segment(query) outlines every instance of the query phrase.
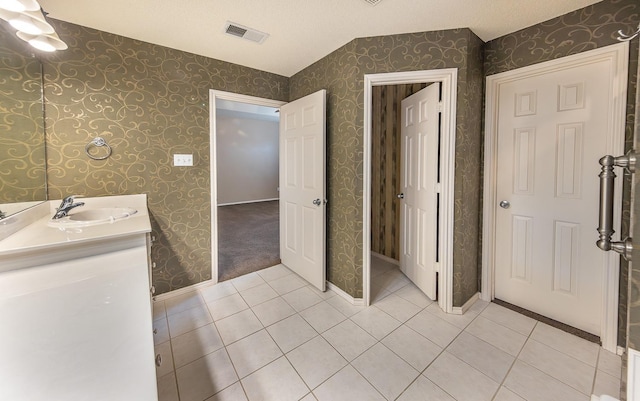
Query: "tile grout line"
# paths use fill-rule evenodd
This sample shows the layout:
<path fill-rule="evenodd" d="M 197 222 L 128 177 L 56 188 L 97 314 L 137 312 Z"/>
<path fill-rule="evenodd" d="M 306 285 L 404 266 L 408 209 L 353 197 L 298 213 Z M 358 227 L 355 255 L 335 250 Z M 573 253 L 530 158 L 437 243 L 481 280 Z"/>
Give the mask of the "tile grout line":
<path fill-rule="evenodd" d="M 431 380 L 425 373 L 430 366 L 445 352 L 446 352 L 463 363 L 467 365 L 471 368 L 477 371 L 491 380 L 493 380 L 492 378 L 488 377 L 485 373 L 480 371 L 466 362 L 467 361 L 462 360 L 455 355 L 446 351 L 466 329 L 482 312 L 481 310 L 464 328 L 463 327 L 460 331 L 445 347 L 442 347 L 442 351 L 426 366 L 420 374 L 426 378 L 432 383 L 439 388 L 445 393 L 455 399 L 455 397 L 436 383 Z M 441 319 L 433 314 L 437 318 L 446 322 L 447 323 L 444 319 Z M 499 391 L 500 385 L 497 391 Z M 455 326 L 453 327 L 459 328 Z M 473 335 L 469 333 L 467 334 Z M 430 313 L 429 311 L 426 312 Z"/>
<path fill-rule="evenodd" d="M 345 319 L 335 325 L 332 326 L 328 328 L 323 332 L 325 332 L 347 320 L 349 320 L 357 326 L 363 330 L 365 329 L 363 328 L 359 325 L 355 321 L 351 320 L 351 317 L 355 316 L 358 312 L 354 314 L 351 316 L 347 316 L 345 315 L 333 306 L 334 305 L 329 304 L 329 306 L 336 310 L 339 313 L 345 317 Z M 228 346 L 242 340 L 243 339 L 253 334 L 255 334 L 255 332 L 248 335 L 229 344 L 224 344 L 224 342 L 223 341 L 223 346 L 228 355 L 233 367 L 236 372 L 236 376 L 239 378 L 237 382 L 235 382 L 229 386 L 228 385 L 225 389 L 238 382 L 242 383 L 241 382 L 242 378 L 240 378 L 231 359 L 227 349 Z M 379 341 L 376 337 L 376 343 L 375 343 L 370 347 L 369 347 L 354 358 L 354 360 L 358 358 L 360 356 L 379 343 L 387 349 L 389 348 L 384 345 L 383 343 L 382 345 L 382 340 L 395 331 L 397 328 L 392 331 L 392 332 L 388 334 L 380 340 Z M 210 311 L 208 307 L 208 305 L 205 300 L 205 304 L 199 304 L 185 310 L 186 311 L 190 309 L 194 309 L 203 306 L 207 309 L 207 311 L 212 319 L 212 323 L 218 332 L 217 326 L 214 321 Z M 267 300 L 259 304 L 252 306 L 247 305 L 248 307 L 256 318 L 260 322 L 263 327 L 259 331 L 264 329 L 271 338 L 273 339 L 268 331 L 266 326 L 258 319 L 253 310 L 253 307 L 257 306 L 265 302 L 267 302 L 271 300 Z M 323 333 L 319 333 L 316 329 L 312 327 L 317 334 L 313 339 L 310 339 L 301 344 L 294 348 L 295 349 L 296 349 L 314 339 L 319 336 L 323 338 L 326 342 L 326 340 L 322 334 Z M 377 307 L 376 308 L 376 309 L 384 313 L 400 323 L 400 326 L 398 326 L 398 328 L 402 326 L 407 322 L 403 322 L 399 321 L 385 311 Z M 221 299 L 231 296 L 237 293 L 238 294 L 242 297 L 242 295 L 240 291 L 238 291 L 237 287 L 234 286 L 237 292 L 233 294 L 230 294 L 224 297 L 220 298 Z M 432 301 L 430 304 L 420 309 L 421 310 L 412 316 L 412 317 L 416 315 L 429 307 L 429 306 L 434 303 Z M 410 283 L 408 283 L 403 286 L 399 288 L 395 291 L 393 292 L 389 292 L 388 296 L 396 292 L 407 286 Z M 296 289 L 293 290 L 288 292 L 284 294 L 280 294 L 276 297 L 271 299 L 281 298 L 288 293 L 289 293 L 296 290 Z M 296 311 L 295 314 L 297 314 L 308 324 L 310 323 L 301 315 L 300 314 L 301 310 L 300 312 Z M 388 350 L 395 354 L 396 355 L 404 362 L 408 364 L 411 366 L 408 362 L 391 350 L 390 349 Z M 344 359 L 344 356 L 341 355 L 339 351 L 335 349 L 331 343 L 327 342 L 340 356 Z M 349 365 L 355 370 L 362 376 L 359 371 L 351 364 L 352 360 L 351 362 L 347 361 L 348 366 Z M 363 377 L 372 387 L 378 391 L 373 384 L 369 382 L 369 380 L 364 377 L 363 375 Z M 331 375 L 331 376 L 314 388 L 320 387 L 319 386 L 321 385 L 325 382 L 331 377 L 333 377 L 333 375 Z M 286 353 L 284 353 L 278 344 L 274 341 L 278 347 L 285 357 L 286 357 Z M 183 335 L 196 330 L 201 327 L 199 327 L 187 332 L 180 334 Z M 191 363 L 206 356 L 210 354 L 210 353 L 200 357 L 195 360 L 190 362 Z M 246 290 L 250 290 L 248 289 L 254 288 L 263 284 L 259 284 L 258 285 L 245 289 Z M 313 306 L 319 304 L 317 303 L 302 310 L 310 309 Z M 177 373 L 177 370 L 175 367 L 175 360 L 174 362 L 174 373 Z M 273 323 L 272 325 L 277 323 L 285 319 L 287 319 L 285 318 Z M 268 364 L 256 370 L 256 371 L 268 366 Z M 321 299 L 323 300 L 318 303 L 324 302 L 322 301 L 326 301 L 329 299 Z M 302 379 L 308 389 L 309 387 L 303 379 Z M 284 302 L 289 305 L 287 301 L 283 299 Z M 174 314 L 180 313 L 185 311 L 181 311 Z M 199 296 L 203 298 L 201 294 L 198 294 Z M 288 358 L 287 359 L 292 366 L 293 367 L 291 363 Z M 296 369 L 296 374 L 300 375 L 297 371 Z M 421 373 L 419 371 L 418 377 L 419 377 Z M 270 283 L 265 280 L 266 284 Z M 177 374 L 176 375 L 176 383 L 177 381 Z M 410 329 L 413 330 L 410 327 L 406 326 Z M 170 335 L 170 340 L 172 340 L 172 338 Z M 223 392 L 224 389 L 219 390 Z M 338 372 L 334 373 L 334 375 L 340 371 L 341 369 Z M 243 299 L 246 304 L 246 300 Z M 416 305 L 416 306 L 420 308 L 420 306 Z M 235 314 L 233 314 L 229 316 L 233 316 Z M 420 333 L 417 333 L 423 337 Z M 304 287 L 300 287 L 297 289 L 302 288 Z M 269 287 L 274 288 L 269 285 Z M 404 391 L 402 392 L 406 391 L 406 387 Z M 214 395 L 219 393 L 219 392 L 214 394 Z M 411 303 L 411 302 L 407 300 L 407 301 Z M 236 312 L 236 314 L 238 313 L 240 312 Z M 426 339 L 430 341 L 432 340 Z M 172 348 L 172 344 L 171 342 L 171 346 Z M 173 355 L 173 351 L 172 349 L 172 353 Z M 449 322 L 444 321 L 447 323 Z M 369 334 L 371 333 L 366 332 Z M 248 309 L 243 310 L 244 311 Z M 290 352 L 294 350 L 292 349 L 292 350 Z M 443 350 L 445 349 L 444 347 Z M 295 366 L 294 369 L 295 371 Z M 244 391 L 244 386 L 243 389 Z"/>
<path fill-rule="evenodd" d="M 240 375 L 239 375 L 234 363 L 228 351 L 227 346 L 224 342 L 221 335 L 219 330 L 212 315 L 208 305 L 201 293 L 200 295 L 205 302 L 204 306 L 211 319 L 211 323 L 217 332 L 226 354 L 233 368 L 235 373 L 238 380 L 232 383 L 228 386 L 220 390 L 209 396 L 204 400 L 206 400 L 218 394 L 237 383 L 239 383 L 248 401 L 249 398 L 241 381 Z M 206 356 L 218 351 L 218 350 L 209 353 L 204 355 L 202 358 L 206 357 Z M 235 288 L 233 283 L 230 284 Z M 175 363 L 175 357 L 174 359 L 174 365 Z M 230 296 L 234 294 L 230 294 Z M 236 290 L 237 292 L 237 287 Z M 246 299 L 245 302 L 246 304 Z M 176 376 L 177 378 L 177 373 Z"/>
<path fill-rule="evenodd" d="M 410 301 L 405 300 L 421 309 L 404 322 L 398 320 L 385 311 L 376 306 L 376 309 L 389 316 L 400 323 L 400 326 L 399 326 L 383 337 L 379 340 L 372 336 L 377 342 L 362 352 L 351 361 L 348 361 L 349 365 L 365 379 L 374 389 L 380 393 L 376 387 L 364 376 L 362 374 L 352 363 L 354 361 L 376 345 L 379 344 L 384 347 L 395 355 L 401 360 L 406 363 L 412 368 L 418 372 L 418 374 L 400 393 L 396 398 L 397 399 L 402 396 L 413 383 L 415 383 L 419 377 L 423 375 L 423 373 L 444 351 L 447 347 L 443 347 L 439 354 L 421 371 L 416 370 L 408 361 L 381 342 L 401 327 L 404 326 L 416 333 L 427 340 L 433 342 L 405 324 L 420 313 L 424 311 L 435 302 L 430 300 L 430 304 L 424 307 L 416 305 Z M 408 283 L 392 292 L 390 291 L 385 291 L 389 293 L 380 299 L 375 301 L 379 302 L 398 291 L 409 285 L 409 283 Z M 348 317 L 354 324 L 366 332 L 370 335 L 372 334 L 369 333 L 355 321 Z M 370 307 L 375 307 L 375 302 L 369 306 Z M 449 394 L 444 389 L 440 389 L 447 394 Z M 440 345 L 433 343 L 438 347 Z M 440 388 L 437 384 L 433 384 Z M 387 398 L 383 396 L 383 398 Z"/>
<path fill-rule="evenodd" d="M 600 354 L 602 351 L 601 347 L 599 347 L 595 366 L 594 374 L 592 382 L 591 390 L 591 394 L 594 394 L 596 382 L 596 380 L 598 373 L 598 369 L 600 362 Z"/>
<path fill-rule="evenodd" d="M 178 397 L 178 401 L 180 401 L 180 394 L 177 374 L 177 370 L 175 365 L 175 361 L 173 357 L 173 345 L 169 323 L 168 313 L 166 307 L 166 302 L 163 300 L 164 312 L 168 335 L 169 335 L 169 349 L 171 354 L 172 368 L 172 372 L 174 376 L 174 380 Z M 164 377 L 171 373 L 167 373 Z"/>
<path fill-rule="evenodd" d="M 535 320 L 535 323 L 531 330 L 527 336 L 526 339 L 508 370 L 499 386 L 499 387 L 494 396 L 491 400 L 495 400 L 495 398 L 499 392 L 500 388 L 504 387 L 511 391 L 518 396 L 522 398 L 522 396 L 515 391 L 503 385 L 504 384 L 512 371 L 515 364 L 519 359 L 520 355 L 524 349 L 528 340 L 530 339 L 532 334 L 537 326 L 539 322 Z M 526 363 L 524 360 L 520 362 Z M 493 323 L 500 324 L 495 322 Z M 507 326 L 502 326 L 505 327 Z"/>
<path fill-rule="evenodd" d="M 314 389 L 317 389 L 341 371 L 347 366 L 349 366 L 353 369 L 370 385 L 379 393 L 378 389 L 351 364 L 351 363 L 378 344 L 383 346 L 394 354 L 401 360 L 417 371 L 412 365 L 394 351 L 381 342 L 388 337 L 394 332 L 403 326 L 416 333 L 427 340 L 433 342 L 433 341 L 418 332 L 407 325 L 406 323 L 425 310 L 431 315 L 441 320 L 446 323 L 451 325 L 449 322 L 441 318 L 436 314 L 427 309 L 434 303 L 432 302 L 424 307 L 416 304 L 396 294 L 396 292 L 408 287 L 409 283 L 407 283 L 392 292 L 388 291 L 388 295 L 375 302 L 380 302 L 381 300 L 386 298 L 390 295 L 395 295 L 417 307 L 420 309 L 410 317 L 402 321 L 396 318 L 386 311 L 373 304 L 369 306 L 376 306 L 376 309 L 400 323 L 400 325 L 380 339 L 373 337 L 375 339 L 375 343 L 361 352 L 350 361 L 345 358 L 333 345 L 333 344 L 326 339 L 323 334 L 348 320 L 362 330 L 371 335 L 368 331 L 363 328 L 355 321 L 352 318 L 367 308 L 352 314 L 346 314 L 332 304 L 327 302 L 328 305 L 346 318 L 328 328 L 321 333 L 316 328 L 311 326 L 315 333 L 314 337 L 288 351 L 291 352 L 314 339 L 321 337 L 323 341 L 327 342 L 337 354 L 341 356 L 347 363 L 347 364 L 331 375 L 322 382 L 317 385 Z M 329 299 L 319 295 L 320 301 L 299 311 L 284 298 L 285 295 L 308 286 L 308 284 L 294 289 L 281 294 L 272 286 L 270 281 L 265 280 L 262 276 L 259 275 L 262 280 L 278 295 L 273 298 L 252 306 L 247 305 L 248 308 L 225 317 L 226 318 L 235 315 L 248 309 L 251 310 L 252 314 L 258 321 L 262 327 L 260 330 L 265 330 L 271 339 L 276 345 L 289 364 L 291 365 L 298 376 L 310 391 L 307 395 L 312 394 L 315 398 L 315 395 L 293 364 L 292 364 L 287 355 L 278 344 L 267 329 L 272 326 L 284 320 L 297 315 L 306 323 L 310 324 L 300 313 Z M 274 322 L 267 326 L 265 326 L 255 313 L 253 308 L 264 303 L 280 297 L 283 302 L 294 310 L 293 314 L 285 317 Z M 461 334 L 461 333 L 466 331 L 470 324 L 478 318 L 484 311 L 488 305 L 487 305 L 473 317 L 473 319 L 462 328 L 456 325 L 453 326 L 460 329 L 459 333 L 444 347 L 442 349 L 422 371 L 418 371 L 418 376 L 411 381 L 398 396 L 399 397 L 407 391 L 417 380 L 420 376 L 424 374 L 429 367 L 446 351 Z M 519 360 L 524 363 L 527 363 L 519 359 L 519 358 L 527 342 L 532 339 L 532 335 L 539 322 L 536 322 L 527 336 L 525 341 L 502 380 L 498 385 L 498 387 L 492 398 L 495 399 L 495 398 L 511 373 L 516 362 Z M 222 391 L 239 382 L 246 396 L 248 397 L 242 383 L 242 378 L 240 378 L 234 364 L 229 355 L 227 347 L 232 344 L 256 333 L 254 332 L 227 345 L 221 342 L 238 378 L 238 380 L 213 395 L 215 395 Z M 601 351 L 599 348 L 593 375 L 591 391 L 593 393 L 595 386 L 595 380 L 600 362 L 600 355 Z M 165 309 L 164 313 L 167 324 L 167 329 L 169 333 L 170 348 L 173 358 L 173 338 L 171 335 L 171 330 L 168 323 L 169 316 L 165 304 Z M 205 300 L 204 303 L 192 307 L 185 310 L 196 308 L 203 305 L 206 308 L 212 323 L 214 327 L 218 330 L 217 326 L 217 322 L 213 320 L 213 316 L 208 304 Z M 178 391 L 178 397 L 180 397 L 179 387 L 177 381 L 177 371 L 174 358 L 173 363 L 173 371 Z M 233 287 L 237 292 L 215 300 L 217 301 L 234 295 L 238 293 L 246 304 L 246 301 L 240 292 L 234 285 Z M 495 321 L 485 316 L 485 318 L 496 324 L 519 333 L 518 332 Z M 252 374 L 264 368 L 275 361 L 271 361 L 271 362 L 250 373 L 247 377 Z M 574 359 L 577 359 L 570 355 L 566 354 L 562 351 L 550 346 L 550 348 Z M 548 376 L 548 374 L 531 365 L 529 365 L 533 368 Z M 559 380 L 558 381 L 579 392 L 580 391 L 567 384 Z M 181 334 L 182 335 L 189 333 L 200 328 L 199 327 Z M 473 369 L 478 370 L 466 362 L 462 360 L 460 361 L 470 366 Z M 283 278 L 291 274 L 291 273 L 273 280 L 272 281 Z M 203 296 L 198 291 L 198 296 L 203 300 Z M 484 372 L 478 371 L 483 375 L 488 377 Z M 210 353 L 196 359 L 197 360 L 210 354 Z M 245 289 L 248 290 L 258 286 L 256 286 Z M 440 386 L 436 385 L 439 388 L 446 393 Z M 459 358 L 452 353 L 453 357 Z M 470 335 L 476 337 L 472 334 L 467 332 Z M 481 341 L 486 342 L 485 340 L 479 339 Z M 493 380 L 490 376 L 489 380 Z M 281 356 L 275 359 L 278 360 Z M 164 300 L 160 302 L 165 302 Z"/>
<path fill-rule="evenodd" d="M 268 330 L 268 328 L 294 315 L 298 315 L 314 330 L 316 334 L 313 338 L 308 340 L 289 351 L 290 352 L 298 348 L 321 335 L 314 327 L 309 324 L 300 313 L 303 310 L 298 311 L 283 298 L 283 295 L 290 293 L 299 289 L 307 286 L 308 284 L 297 288 L 287 292 L 281 295 L 276 289 L 271 286 L 270 281 L 266 280 L 261 276 L 260 276 L 271 289 L 278 294 L 277 297 L 270 299 L 258 304 L 252 306 L 248 304 L 239 290 L 238 293 L 243 299 L 248 306 L 248 308 L 259 321 L 263 327 L 258 332 L 264 329 L 266 333 L 276 345 L 282 354 L 281 356 L 263 366 L 248 374 L 245 378 L 266 367 L 277 360 L 283 357 L 286 359 L 289 364 L 294 370 L 300 379 L 302 381 L 309 391 L 307 394 L 313 394 L 313 393 L 308 384 L 304 380 L 293 364 L 291 362 L 284 351 L 276 341 Z M 268 326 L 266 326 L 262 323 L 253 310 L 253 306 L 254 307 L 272 300 L 281 298 L 283 302 L 294 310 L 294 314 L 283 318 L 274 322 Z M 238 381 L 242 387 L 246 397 L 249 399 L 248 395 L 242 383 L 242 379 L 237 372 L 235 365 L 229 354 L 229 358 L 239 379 Z M 247 338 L 249 335 L 256 334 L 254 333 L 248 335 L 229 344 L 230 345 L 242 340 L 242 339 Z M 271 281 L 278 280 L 294 273 L 290 273 L 286 275 L 275 279 Z M 304 309 L 305 310 L 326 300 L 323 299 L 318 303 L 310 306 Z M 257 284 L 259 285 L 246 289 L 247 290 L 256 287 L 263 284 Z M 227 345 L 223 345 L 228 354 Z"/>

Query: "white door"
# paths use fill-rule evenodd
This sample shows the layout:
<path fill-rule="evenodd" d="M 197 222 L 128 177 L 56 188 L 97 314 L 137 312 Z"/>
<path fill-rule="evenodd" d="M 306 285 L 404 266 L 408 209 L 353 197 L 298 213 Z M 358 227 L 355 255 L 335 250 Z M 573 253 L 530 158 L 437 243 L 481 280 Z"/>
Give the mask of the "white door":
<path fill-rule="evenodd" d="M 500 204 L 496 212 L 495 297 L 600 336 L 602 309 L 602 284 L 605 254 L 596 247 L 597 231 L 599 158 L 603 155 L 611 138 L 611 84 L 608 80 L 610 66 L 604 61 L 535 75 L 501 84 L 498 93 L 497 150 L 497 200 Z"/>
<path fill-rule="evenodd" d="M 402 196 L 400 204 L 400 268 L 406 276 L 432 300 L 436 300 L 436 275 L 438 260 L 438 190 L 439 105 L 440 83 L 434 83 L 424 89 L 404 99 L 401 104 L 401 119 L 402 155 L 401 180 Z"/>
<path fill-rule="evenodd" d="M 323 292 L 326 286 L 325 249 L 326 213 L 325 196 L 325 144 L 326 122 L 325 118 L 326 90 L 322 90 L 282 106 L 280 112 L 280 249 L 282 263 Z"/>

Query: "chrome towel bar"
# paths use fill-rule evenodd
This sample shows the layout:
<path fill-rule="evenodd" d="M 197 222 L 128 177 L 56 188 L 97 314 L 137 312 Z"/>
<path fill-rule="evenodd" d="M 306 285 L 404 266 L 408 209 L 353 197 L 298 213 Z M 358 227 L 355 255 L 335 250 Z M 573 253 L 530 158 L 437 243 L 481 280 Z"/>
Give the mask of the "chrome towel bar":
<path fill-rule="evenodd" d="M 611 241 L 611 237 L 614 233 L 613 226 L 614 183 L 616 175 L 613 170 L 614 167 L 622 167 L 631 173 L 635 173 L 637 157 L 636 153 L 630 152 L 627 155 L 616 157 L 608 155 L 601 158 L 599 162 L 602 167 L 599 175 L 600 183 L 599 226 L 597 230 L 599 234 L 599 238 L 596 244 L 599 248 L 605 251 L 612 250 L 622 255 L 625 260 L 631 260 L 631 255 L 633 248 L 631 238 L 626 238 L 621 241 Z"/>

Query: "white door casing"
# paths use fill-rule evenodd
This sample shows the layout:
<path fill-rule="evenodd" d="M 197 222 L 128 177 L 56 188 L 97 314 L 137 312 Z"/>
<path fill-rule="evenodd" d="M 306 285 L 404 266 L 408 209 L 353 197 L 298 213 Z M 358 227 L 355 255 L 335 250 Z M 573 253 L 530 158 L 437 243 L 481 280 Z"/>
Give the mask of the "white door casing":
<path fill-rule="evenodd" d="M 226 100 L 251 104 L 256 105 L 278 108 L 285 104 L 285 102 L 222 91 L 214 90 L 209 90 L 209 96 L 210 124 L 210 175 L 211 197 L 211 245 L 212 249 L 211 256 L 211 263 L 212 267 L 211 276 L 211 280 L 214 284 L 218 282 L 218 225 L 217 176 L 217 124 L 216 99 Z"/>
<path fill-rule="evenodd" d="M 322 90 L 282 106 L 280 112 L 280 251 L 282 263 L 323 292 L 326 288 L 325 247 L 326 218 L 325 147 L 326 123 L 325 119 L 326 99 L 326 90 Z"/>
<path fill-rule="evenodd" d="M 487 77 L 487 99 L 485 147 L 485 180 L 482 296 L 486 301 L 496 297 L 542 314 L 600 336 L 606 349 L 615 351 L 617 338 L 618 270 L 617 258 L 600 251 L 596 246 L 598 218 L 598 159 L 605 154 L 622 154 L 624 143 L 624 117 L 628 48 L 620 44 Z M 617 206 L 615 221 L 620 222 L 621 179 L 616 184 Z M 500 201 L 509 201 L 510 208 L 499 207 Z"/>
<path fill-rule="evenodd" d="M 437 206 L 439 194 L 438 172 L 439 136 L 439 111 L 440 83 L 436 82 L 401 101 L 401 140 L 402 146 L 401 167 L 400 232 L 400 268 L 405 275 L 432 300 L 436 300 L 437 244 L 438 213 Z"/>

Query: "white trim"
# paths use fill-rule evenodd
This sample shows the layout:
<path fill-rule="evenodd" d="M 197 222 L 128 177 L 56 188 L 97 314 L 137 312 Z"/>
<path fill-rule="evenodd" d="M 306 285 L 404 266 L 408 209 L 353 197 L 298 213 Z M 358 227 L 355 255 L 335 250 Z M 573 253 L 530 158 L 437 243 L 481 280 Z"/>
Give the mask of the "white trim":
<path fill-rule="evenodd" d="M 251 104 L 278 108 L 287 103 L 286 102 L 216 90 L 210 90 L 209 108 L 210 116 L 210 175 L 211 197 L 211 257 L 212 271 L 211 280 L 214 284 L 218 282 L 218 249 L 217 245 L 218 241 L 217 190 L 217 161 L 216 154 L 217 138 L 216 125 L 217 120 L 216 113 L 216 99 L 221 99 Z"/>
<path fill-rule="evenodd" d="M 481 293 L 477 292 L 461 307 L 453 307 L 452 314 L 462 315 L 468 311 L 473 305 L 476 301 L 480 299 L 480 294 Z"/>
<path fill-rule="evenodd" d="M 201 282 L 185 287 L 171 291 L 157 295 L 153 297 L 153 301 L 162 301 L 181 295 L 195 291 L 199 290 L 201 288 L 208 287 L 216 284 L 213 279 Z"/>
<path fill-rule="evenodd" d="M 399 266 L 399 261 L 395 259 L 389 257 L 378 253 L 377 252 L 371 251 L 371 256 L 386 262 L 394 265 Z"/>
<path fill-rule="evenodd" d="M 216 206 L 228 206 L 245 204 L 256 203 L 264 202 L 275 201 L 279 200 L 279 198 L 270 198 L 268 199 L 251 200 L 247 201 L 234 202 L 219 204 Z"/>
<path fill-rule="evenodd" d="M 613 134 L 602 153 L 616 156 L 624 154 L 624 142 L 628 59 L 628 42 L 620 43 L 562 58 L 489 76 L 486 82 L 485 149 L 483 212 L 482 287 L 481 300 L 490 301 L 495 297 L 494 273 L 495 249 L 496 180 L 497 170 L 496 156 L 497 152 L 496 132 L 497 114 L 497 104 L 500 85 L 530 76 L 535 76 L 608 59 L 612 61 L 611 78 L 614 83 L 611 95 L 614 100 L 609 115 L 613 117 L 609 131 Z M 601 332 L 600 337 L 605 350 L 616 352 L 617 340 L 619 256 L 613 252 L 609 252 L 603 271 L 603 311 Z M 616 232 L 620 232 L 622 180 L 618 179 L 615 184 L 614 223 Z M 594 247 L 597 236 L 594 228 Z"/>
<path fill-rule="evenodd" d="M 334 284 L 328 281 L 326 281 L 327 289 L 332 291 L 335 292 L 339 296 L 355 306 L 365 306 L 363 298 L 355 298 L 350 295 Z"/>
<path fill-rule="evenodd" d="M 370 234 L 371 226 L 371 180 L 372 90 L 374 86 L 434 82 L 442 82 L 443 105 L 441 167 L 441 180 L 442 210 L 440 230 L 440 252 L 442 256 L 439 264 L 438 285 L 439 290 L 438 301 L 439 306 L 447 313 L 451 313 L 453 309 L 453 236 L 455 145 L 457 85 L 458 68 L 374 74 L 364 74 L 364 97 L 363 182 L 363 295 L 364 305 L 370 305 L 371 245 Z"/>
<path fill-rule="evenodd" d="M 627 401 L 636 401 L 640 400 L 640 352 L 634 349 L 630 348 L 628 349 L 627 374 Z"/>
<path fill-rule="evenodd" d="M 621 401 L 617 398 L 615 398 L 608 395 L 603 395 L 599 396 L 594 394 L 592 394 L 590 400 L 591 401 Z"/>

